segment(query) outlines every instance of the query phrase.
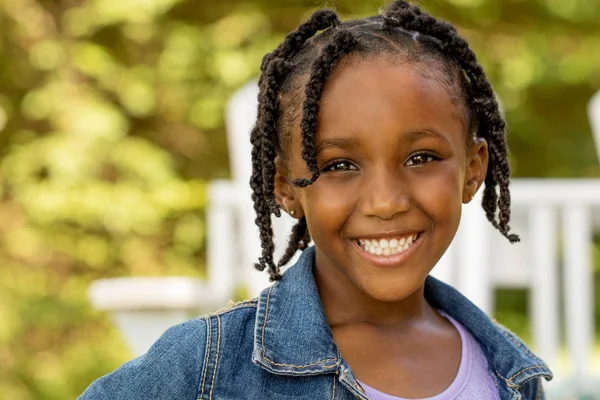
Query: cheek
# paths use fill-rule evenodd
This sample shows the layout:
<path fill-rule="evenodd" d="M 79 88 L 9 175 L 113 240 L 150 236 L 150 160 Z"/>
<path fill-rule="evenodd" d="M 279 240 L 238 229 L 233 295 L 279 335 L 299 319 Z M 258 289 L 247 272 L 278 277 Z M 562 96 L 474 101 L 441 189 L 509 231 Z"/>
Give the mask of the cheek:
<path fill-rule="evenodd" d="M 327 177 L 322 176 L 312 185 L 304 189 L 302 193 L 301 201 L 311 236 L 316 244 L 320 237 L 325 237 L 333 232 L 337 232 L 344 224 L 351 213 L 356 203 L 356 185 L 352 183 L 338 184 L 328 181 Z"/>
<path fill-rule="evenodd" d="M 419 182 L 415 182 L 415 187 L 419 187 L 415 194 L 415 200 L 428 215 L 437 228 L 447 228 L 456 229 L 460 220 L 462 205 L 462 176 L 459 165 L 450 165 L 435 175 L 419 177 Z"/>

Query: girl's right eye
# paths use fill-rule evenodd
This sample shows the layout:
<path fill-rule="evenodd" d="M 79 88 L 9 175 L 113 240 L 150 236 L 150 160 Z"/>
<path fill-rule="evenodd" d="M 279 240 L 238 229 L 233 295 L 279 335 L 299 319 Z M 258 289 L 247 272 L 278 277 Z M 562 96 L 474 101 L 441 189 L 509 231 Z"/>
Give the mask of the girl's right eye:
<path fill-rule="evenodd" d="M 354 164 L 348 161 L 341 160 L 337 160 L 329 163 L 322 168 L 322 171 L 327 172 L 341 171 L 342 172 L 349 171 L 353 171 L 359 169 Z"/>

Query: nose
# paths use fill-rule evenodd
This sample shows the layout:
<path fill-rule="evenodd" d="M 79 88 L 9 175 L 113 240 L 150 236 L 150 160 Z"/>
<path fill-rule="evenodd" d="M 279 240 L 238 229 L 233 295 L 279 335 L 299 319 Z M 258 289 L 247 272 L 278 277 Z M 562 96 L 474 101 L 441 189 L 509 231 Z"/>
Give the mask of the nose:
<path fill-rule="evenodd" d="M 372 176 L 364 187 L 362 207 L 363 214 L 367 216 L 377 217 L 381 219 L 388 220 L 394 218 L 398 214 L 406 212 L 410 209 L 410 197 L 406 184 L 398 175 L 397 171 L 382 172 L 376 176 Z"/>

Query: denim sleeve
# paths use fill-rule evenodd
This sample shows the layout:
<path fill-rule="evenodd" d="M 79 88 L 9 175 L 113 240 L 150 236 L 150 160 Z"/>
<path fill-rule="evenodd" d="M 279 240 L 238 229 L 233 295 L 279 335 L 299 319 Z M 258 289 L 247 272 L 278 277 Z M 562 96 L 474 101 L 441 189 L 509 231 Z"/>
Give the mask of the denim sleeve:
<path fill-rule="evenodd" d="M 523 400 L 543 400 L 546 398 L 544 394 L 541 378 L 533 379 L 528 381 L 521 386 L 520 390 L 523 396 Z"/>
<path fill-rule="evenodd" d="M 167 400 L 177 399 L 186 400 L 195 400 L 198 396 L 201 372 L 203 368 L 206 346 L 206 321 L 199 318 L 184 323 L 168 329 L 152 346 L 146 354 L 124 364 L 113 372 L 94 381 L 79 398 L 79 400 L 104 400 L 109 399 L 140 400 L 144 399 Z"/>

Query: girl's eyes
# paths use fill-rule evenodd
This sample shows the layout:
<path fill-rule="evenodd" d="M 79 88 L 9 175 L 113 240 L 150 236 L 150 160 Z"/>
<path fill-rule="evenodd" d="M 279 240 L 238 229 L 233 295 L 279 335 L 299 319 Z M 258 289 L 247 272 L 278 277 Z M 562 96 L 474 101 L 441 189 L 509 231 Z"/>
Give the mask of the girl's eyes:
<path fill-rule="evenodd" d="M 359 169 L 354 164 L 348 161 L 338 160 L 339 161 L 334 161 L 328 164 L 322 168 L 322 171 L 327 172 L 340 171 L 344 172 L 345 171 L 353 171 Z"/>
<path fill-rule="evenodd" d="M 421 154 L 416 154 L 410 157 L 406 164 L 406 165 L 413 166 L 419 166 L 427 164 L 436 161 L 440 160 L 441 159 L 437 156 L 433 154 L 427 153 L 419 153 Z"/>
<path fill-rule="evenodd" d="M 355 171 L 359 168 L 353 163 L 349 161 L 343 160 L 337 160 L 329 163 L 324 166 L 321 170 L 324 172 L 338 172 Z M 406 163 L 407 166 L 424 166 L 435 161 L 439 161 L 440 157 L 434 154 L 428 153 L 419 153 L 411 156 Z"/>

